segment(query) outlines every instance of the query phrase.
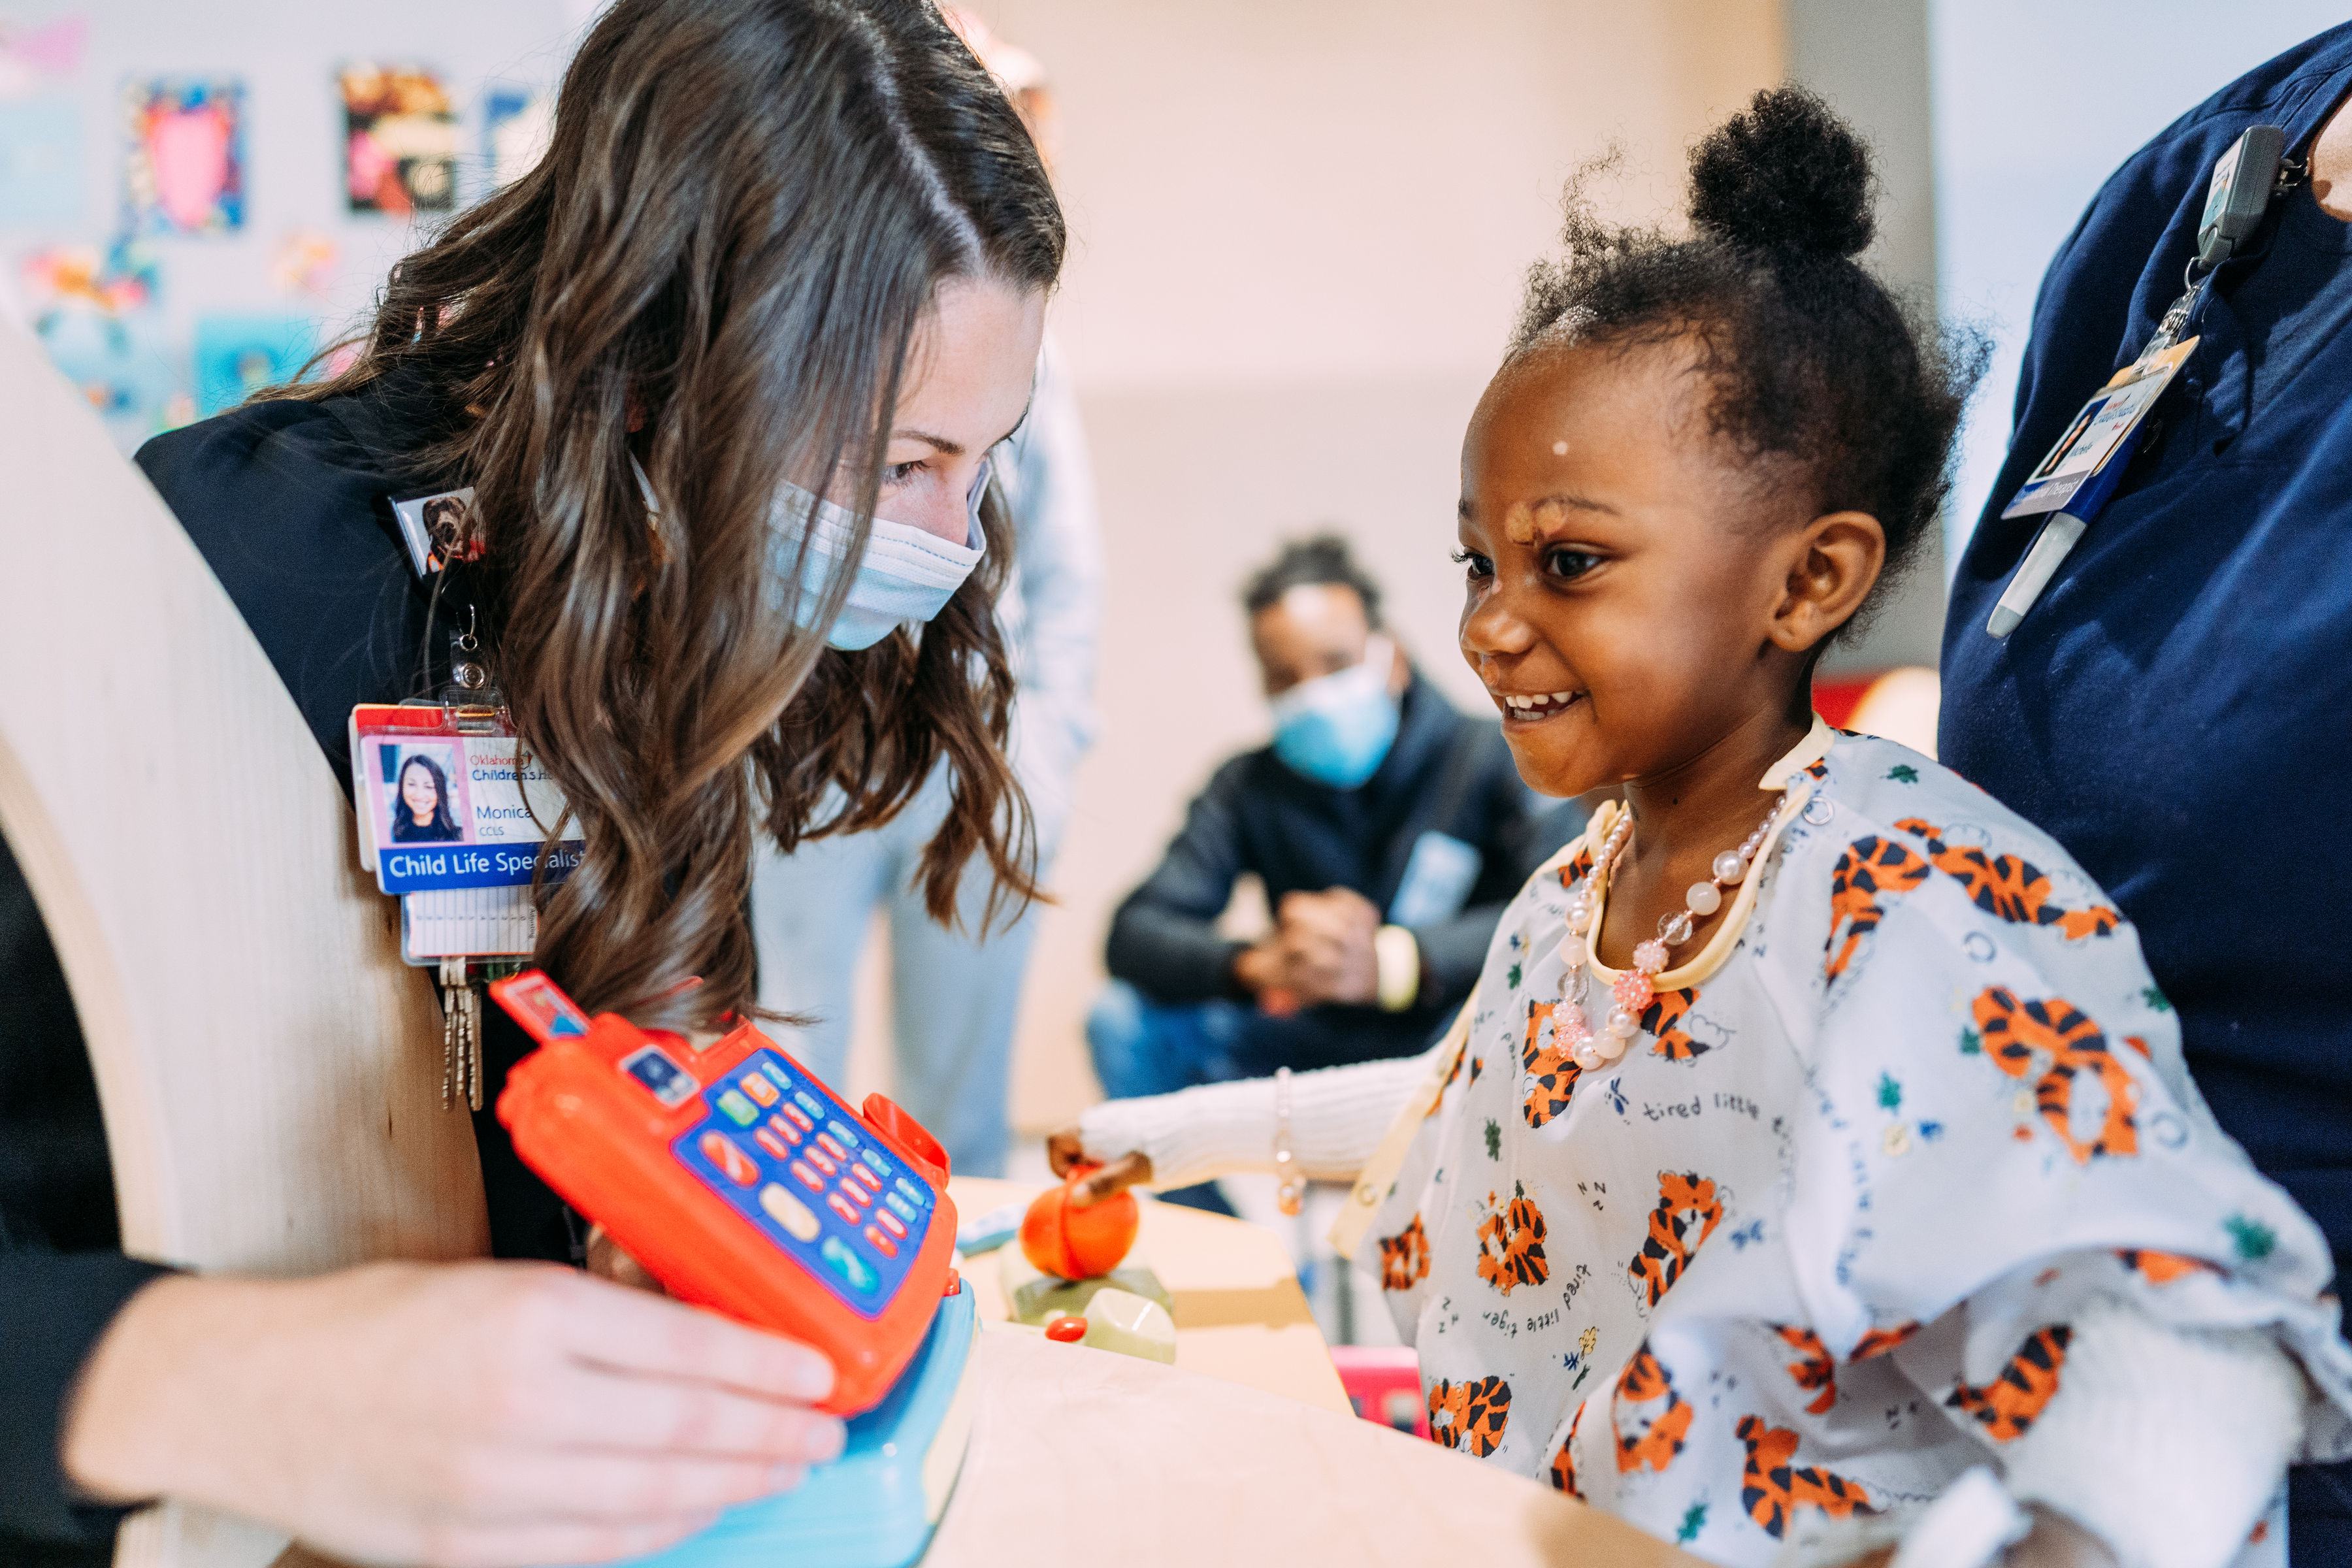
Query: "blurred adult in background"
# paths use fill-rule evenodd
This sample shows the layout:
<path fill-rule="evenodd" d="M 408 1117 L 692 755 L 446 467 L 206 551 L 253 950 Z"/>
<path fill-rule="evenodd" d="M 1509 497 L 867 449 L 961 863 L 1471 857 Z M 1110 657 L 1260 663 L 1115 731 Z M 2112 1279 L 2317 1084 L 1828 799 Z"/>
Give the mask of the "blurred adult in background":
<path fill-rule="evenodd" d="M 1097 1073 L 1113 1100 L 1166 1093 L 1192 1084 L 1400 1056 L 1420 1049 L 1471 990 L 1505 904 L 1546 856 L 1581 827 L 1580 811 L 1540 801 L 1522 784 L 1497 725 L 1458 712 L 1384 632 L 1379 588 L 1336 535 L 1294 542 L 1247 584 L 1243 601 L 1274 724 L 1273 742 L 1228 760 L 1190 805 L 1185 825 L 1153 873 L 1115 912 L 1106 959 L 1113 980 L 1090 1014 L 1087 1030 Z M 1254 942 L 1227 938 L 1216 924 L 1245 873 L 1262 879 L 1275 927 Z M 1213 1208 L 1223 1202 L 1205 1188 L 1160 1195 Z"/>
<path fill-rule="evenodd" d="M 2352 970 L 2335 847 L 2346 842 L 2352 700 L 2352 26 L 2338 27 L 2284 54 L 2193 109 L 2133 156 L 2102 189 L 2044 277 L 2020 384 L 2011 454 L 1958 571 L 1944 647 L 1940 757 L 2053 836 L 2108 890 L 2131 921 L 2165 999 L 2179 1012 L 2187 1061 L 2219 1122 L 2319 1223 L 2333 1246 L 2339 1289 L 2352 1255 Z M 2217 158 L 2258 123 L 2285 130 L 2285 170 L 2261 226 L 2220 265 L 2180 336 L 2198 344 L 2160 403 L 2120 488 L 2005 642 L 1987 635 L 1987 617 L 2044 520 L 2000 518 L 2022 481 L 2114 371 L 2133 361 L 2184 285 Z M 2288 1549 L 2296 1566 L 2352 1563 L 2352 1465 L 2290 1470 Z"/>
<path fill-rule="evenodd" d="M 881 828 L 805 842 L 790 854 L 763 851 L 752 888 L 763 1006 L 810 1019 L 795 1044 L 806 1065 L 837 1088 L 844 1085 L 853 1027 L 853 978 L 877 906 L 886 912 L 890 932 L 894 1096 L 940 1139 L 958 1172 L 1001 1175 L 1008 1146 L 1009 1068 L 1020 993 L 1037 929 L 1034 910 L 991 927 L 984 918 L 992 889 L 975 878 L 950 929 L 931 919 L 924 894 L 923 857 L 950 807 L 952 773 L 943 763 L 911 806 Z M 1050 338 L 1040 357 L 1031 406 L 1018 432 L 994 454 L 993 474 L 1017 527 L 1016 574 L 1008 579 L 997 606 L 1017 682 L 1011 760 L 1031 805 L 1041 881 L 1068 819 L 1077 765 L 1092 740 L 1102 565 L 1093 470 L 1074 394 Z M 997 38 L 972 13 L 950 10 L 946 16 L 1002 84 L 1050 165 L 1055 120 L 1051 90 L 1036 58 Z"/>

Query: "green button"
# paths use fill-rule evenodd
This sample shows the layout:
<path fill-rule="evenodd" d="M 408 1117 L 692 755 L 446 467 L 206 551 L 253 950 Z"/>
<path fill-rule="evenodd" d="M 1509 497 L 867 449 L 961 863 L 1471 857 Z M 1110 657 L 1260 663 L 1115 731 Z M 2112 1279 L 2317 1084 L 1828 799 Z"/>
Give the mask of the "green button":
<path fill-rule="evenodd" d="M 719 1108 L 740 1125 L 749 1127 L 760 1119 L 760 1111 L 752 1102 L 737 1089 L 730 1089 L 722 1093 L 718 1100 Z"/>
<path fill-rule="evenodd" d="M 856 1255 L 836 1236 L 827 1236 L 821 1248 L 821 1256 L 851 1288 L 862 1293 L 871 1293 L 879 1283 L 879 1277 L 874 1269 Z"/>

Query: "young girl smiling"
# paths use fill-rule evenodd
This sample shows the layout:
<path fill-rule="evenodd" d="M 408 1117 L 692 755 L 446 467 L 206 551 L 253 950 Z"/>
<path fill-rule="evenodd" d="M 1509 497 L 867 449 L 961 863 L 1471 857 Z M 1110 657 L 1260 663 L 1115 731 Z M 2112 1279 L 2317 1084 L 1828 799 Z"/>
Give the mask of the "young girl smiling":
<path fill-rule="evenodd" d="M 1853 259 L 1872 235 L 1867 153 L 1813 99 L 1787 89 L 1761 95 L 1693 155 L 1692 238 L 1604 230 L 1572 203 L 1567 260 L 1535 271 L 1520 329 L 1465 439 L 1459 537 L 1467 585 L 1460 645 L 1495 699 L 1523 776 L 1551 795 L 1618 791 L 1507 912 L 1464 1016 L 1426 1057 L 1099 1106 L 1051 1146 L 1057 1166 L 1099 1162 L 1087 1190 L 1271 1168 L 1354 1184 L 1339 1235 L 1374 1237 L 1388 1300 L 1420 1363 L 1438 1440 L 1558 1485 L 1716 1562 L 1839 1561 L 1890 1543 L 1971 1468 L 1990 1467 L 2053 1559 L 2189 1567 L 2283 1559 L 2279 1479 L 2289 1458 L 2346 1453 L 2352 1384 L 2321 1237 L 2216 1128 L 2181 1066 L 2176 1026 L 2112 902 L 2044 836 L 1934 762 L 1887 742 L 1833 733 L 1809 713 L 1814 661 L 1933 531 L 1967 380 Z"/>

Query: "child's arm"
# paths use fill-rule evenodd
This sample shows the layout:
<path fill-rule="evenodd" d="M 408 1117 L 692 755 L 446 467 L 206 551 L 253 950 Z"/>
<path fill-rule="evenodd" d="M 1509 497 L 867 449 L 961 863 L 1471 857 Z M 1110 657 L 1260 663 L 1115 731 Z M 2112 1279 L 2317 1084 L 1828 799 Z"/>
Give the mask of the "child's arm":
<path fill-rule="evenodd" d="M 2020 1502 L 2061 1513 L 2097 1536 L 2128 1568 L 2210 1568 L 2230 1562 L 2266 1510 L 2299 1444 L 2311 1392 L 2300 1370 L 2267 1329 L 2184 1329 L 2160 1324 L 2126 1301 L 2110 1300 L 2075 1315 L 2057 1391 L 2003 1457 L 2007 1489 Z"/>
<path fill-rule="evenodd" d="M 1106 1166 L 1106 1173 L 1162 1188 L 1179 1187 L 1234 1172 L 1273 1170 L 1277 1121 L 1276 1080 L 1261 1079 L 1195 1087 L 1170 1095 L 1104 1102 L 1085 1112 L 1076 1128 L 1055 1134 L 1048 1146 L 1059 1166 L 1079 1160 Z M 1290 1081 L 1288 1134 L 1299 1175 L 1315 1180 L 1350 1181 L 1370 1157 L 1388 1128 L 1432 1068 L 1440 1047 L 1420 1055 L 1297 1074 Z"/>

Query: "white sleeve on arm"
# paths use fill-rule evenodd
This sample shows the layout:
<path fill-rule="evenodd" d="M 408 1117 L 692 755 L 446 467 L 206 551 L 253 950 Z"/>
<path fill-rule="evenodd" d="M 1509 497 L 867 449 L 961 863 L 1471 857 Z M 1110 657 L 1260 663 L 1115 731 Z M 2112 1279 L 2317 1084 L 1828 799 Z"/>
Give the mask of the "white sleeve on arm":
<path fill-rule="evenodd" d="M 1193 1087 L 1171 1095 L 1104 1102 L 1084 1112 L 1079 1127 L 1087 1156 L 1106 1162 L 1134 1151 L 1151 1161 L 1154 1187 L 1179 1187 L 1235 1172 L 1273 1170 L 1276 1116 L 1275 1079 L 1260 1079 Z M 1298 1074 L 1290 1080 L 1290 1144 L 1303 1176 L 1313 1180 L 1351 1181 L 1377 1149 L 1381 1138 L 1434 1064 L 1433 1051 L 1409 1058 L 1386 1059 Z"/>
<path fill-rule="evenodd" d="M 2005 1485 L 2014 1498 L 2065 1514 L 2106 1542 L 2123 1568 L 2221 1568 L 2233 1560 L 2275 1493 L 2301 1436 L 2311 1394 L 2302 1371 L 2268 1330 L 2183 1330 L 2162 1325 L 2129 1305 L 2112 1300 L 2074 1321 L 2057 1389 L 2030 1428 L 2007 1447 Z"/>

